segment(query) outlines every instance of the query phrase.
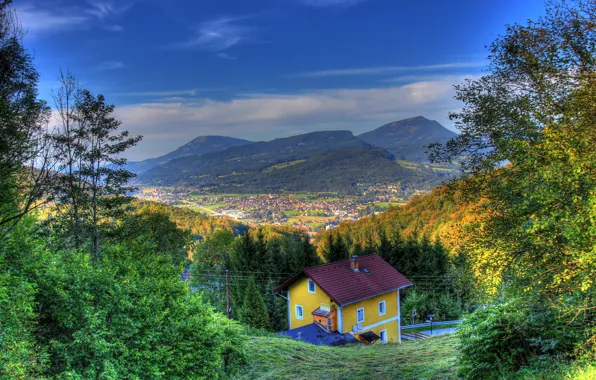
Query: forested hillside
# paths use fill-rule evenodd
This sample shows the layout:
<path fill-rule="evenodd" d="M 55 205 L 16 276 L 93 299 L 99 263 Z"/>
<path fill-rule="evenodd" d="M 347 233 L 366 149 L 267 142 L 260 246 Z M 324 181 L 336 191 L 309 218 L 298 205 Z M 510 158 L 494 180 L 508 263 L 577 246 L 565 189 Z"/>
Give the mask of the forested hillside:
<path fill-rule="evenodd" d="M 171 152 L 159 157 L 147 159 L 139 162 L 131 162 L 127 163 L 127 169 L 135 173 L 139 173 L 147 171 L 156 166 L 164 164 L 171 160 L 182 157 L 192 155 L 196 156 L 224 150 L 230 147 L 246 145 L 252 143 L 250 141 L 223 136 L 200 136 Z"/>
<path fill-rule="evenodd" d="M 175 222 L 178 228 L 189 231 L 197 240 L 203 240 L 217 231 L 224 230 L 231 232 L 236 236 L 243 234 L 249 227 L 233 219 L 229 218 L 214 218 L 188 208 L 166 205 L 155 202 L 134 200 L 129 206 L 131 212 L 135 212 L 141 214 L 145 213 L 149 214 L 162 213 Z"/>
<path fill-rule="evenodd" d="M 430 169 L 418 168 L 405 168 L 389 153 L 382 148 L 374 147 L 355 137 L 348 131 L 327 131 L 312 133 L 233 147 L 214 153 L 177 158 L 139 175 L 139 181 L 144 184 L 166 186 L 179 185 L 200 188 L 207 191 L 223 193 L 256 193 L 286 191 L 295 192 L 305 191 L 314 192 L 336 192 L 344 194 L 356 194 L 375 184 L 400 182 L 404 186 L 429 189 L 448 179 L 450 171 L 438 173 Z"/>

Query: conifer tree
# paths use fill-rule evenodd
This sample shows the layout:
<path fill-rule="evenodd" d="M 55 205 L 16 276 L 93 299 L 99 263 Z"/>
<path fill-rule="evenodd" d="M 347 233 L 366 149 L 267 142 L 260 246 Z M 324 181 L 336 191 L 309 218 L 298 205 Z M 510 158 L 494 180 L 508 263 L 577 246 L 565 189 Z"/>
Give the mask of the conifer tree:
<path fill-rule="evenodd" d="M 271 278 L 268 280 L 265 298 L 265 302 L 268 310 L 271 324 L 271 329 L 276 332 L 288 330 L 287 309 L 287 305 L 286 301 L 274 292 L 276 286 L 276 282 Z"/>
<path fill-rule="evenodd" d="M 391 244 L 388 239 L 386 231 L 382 229 L 379 229 L 379 235 L 380 241 L 379 246 L 377 252 L 384 260 L 389 262 L 391 258 L 392 254 L 392 248 Z"/>
<path fill-rule="evenodd" d="M 240 315 L 240 320 L 247 325 L 256 328 L 268 330 L 271 329 L 271 325 L 270 321 L 269 312 L 259 289 L 256 284 L 254 277 L 251 275 L 247 285 Z"/>

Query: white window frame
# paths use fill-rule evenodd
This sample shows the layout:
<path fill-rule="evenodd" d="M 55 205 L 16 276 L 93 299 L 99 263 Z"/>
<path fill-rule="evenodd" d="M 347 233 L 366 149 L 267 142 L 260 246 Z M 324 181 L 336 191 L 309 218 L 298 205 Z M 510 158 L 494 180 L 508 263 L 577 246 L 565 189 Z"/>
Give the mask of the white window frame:
<path fill-rule="evenodd" d="M 364 307 L 360 308 L 359 307 L 356 311 L 356 319 L 357 323 L 363 323 L 365 319 L 365 314 Z M 359 316 L 359 312 L 362 311 L 362 318 L 360 321 Z"/>
<path fill-rule="evenodd" d="M 307 288 L 308 292 L 312 294 L 316 294 L 316 284 L 312 279 L 308 279 L 307 284 Z M 314 291 L 311 291 L 310 287 L 311 283 L 313 286 Z"/>
<path fill-rule="evenodd" d="M 379 331 L 380 341 L 382 344 L 387 343 L 387 330 L 386 329 L 384 330 Z M 384 334 L 384 338 L 383 340 L 383 336 Z"/>
<path fill-rule="evenodd" d="M 304 309 L 302 305 L 295 305 L 295 313 L 296 319 L 303 320 L 304 318 Z M 301 311 L 300 316 L 298 312 L 299 308 Z"/>
<path fill-rule="evenodd" d="M 384 300 L 379 302 L 378 303 L 378 315 L 381 316 L 385 315 L 387 312 L 387 308 L 386 301 Z M 381 305 L 383 305 L 383 312 L 381 312 Z"/>

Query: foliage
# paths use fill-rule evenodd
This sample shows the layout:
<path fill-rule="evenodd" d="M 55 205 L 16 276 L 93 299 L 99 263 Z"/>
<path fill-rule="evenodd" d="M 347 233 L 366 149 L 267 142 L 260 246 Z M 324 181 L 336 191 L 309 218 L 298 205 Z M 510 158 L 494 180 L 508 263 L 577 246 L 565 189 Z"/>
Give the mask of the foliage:
<path fill-rule="evenodd" d="M 548 2 L 545 16 L 524 25 L 513 25 L 490 46 L 489 71 L 479 79 L 468 81 L 457 87 L 457 99 L 465 103 L 462 111 L 451 115 L 461 131 L 461 135 L 444 145 L 434 147 L 433 159 L 444 161 L 461 158 L 464 171 L 468 174 L 463 187 L 467 196 L 484 199 L 479 205 L 479 216 L 465 246 L 471 268 L 488 301 L 498 302 L 503 299 L 520 298 L 533 303 L 529 310 L 519 315 L 508 311 L 509 305 L 500 306 L 508 315 L 501 320 L 491 314 L 484 315 L 486 322 L 479 316 L 476 321 L 488 326 L 495 323 L 513 327 L 508 333 L 519 336 L 510 339 L 508 348 L 496 345 L 496 339 L 486 344 L 495 344 L 493 355 L 505 355 L 504 369 L 518 369 L 544 351 L 528 344 L 530 338 L 541 340 L 557 333 L 566 326 L 580 323 L 583 332 L 572 335 L 575 343 L 586 351 L 593 351 L 596 340 L 596 254 L 596 149 L 595 110 L 596 86 L 596 5 L 593 1 L 573 0 Z M 551 324 L 543 324 L 544 331 L 531 329 L 516 332 L 516 328 L 524 326 L 524 315 L 532 318 L 543 311 L 553 319 Z M 476 362 L 469 359 L 463 367 L 466 372 L 500 370 L 487 356 Z M 578 353 L 572 344 L 559 344 L 556 348 L 569 355 Z M 464 349 L 473 352 L 474 340 L 464 340 Z"/>
<path fill-rule="evenodd" d="M 118 245 L 106 245 L 104 255 L 98 260 L 83 252 L 55 251 L 44 247 L 47 238 L 43 236 L 44 231 L 31 223 L 21 223 L 2 244 L 0 264 L 5 270 L 0 277 L 0 314 L 2 322 L 3 340 L 0 345 L 0 353 L 4 359 L 2 371 L 14 378 L 29 378 L 36 376 L 87 378 L 115 378 L 178 377 L 213 378 L 244 364 L 243 339 L 238 326 L 212 310 L 202 302 L 200 295 L 191 293 L 186 285 L 179 281 L 180 268 L 172 265 L 169 255 L 158 254 L 153 245 L 141 237 Z"/>
<path fill-rule="evenodd" d="M 190 230 L 197 240 L 203 240 L 212 234 L 223 229 L 231 232 L 235 235 L 243 234 L 248 228 L 248 227 L 230 218 L 215 218 L 209 217 L 203 214 L 184 207 L 178 207 L 161 204 L 155 202 L 134 200 L 128 206 L 134 210 L 139 210 L 148 207 L 157 209 L 161 212 L 165 213 L 169 216 L 171 220 L 175 221 L 178 227 L 185 230 Z"/>
<path fill-rule="evenodd" d="M 3 227 L 0 236 L 0 378 L 218 378 L 236 370 L 245 363 L 244 342 L 240 326 L 217 313 L 180 280 L 182 258 L 190 241 L 188 232 L 178 229 L 165 212 L 151 207 L 126 215 L 123 194 L 129 190 L 130 173 L 120 168 L 126 161 L 118 156 L 139 140 L 117 130 L 120 123 L 112 117 L 113 106 L 107 105 L 104 98 L 80 89 L 71 75 L 62 76 L 64 86 L 56 97 L 58 112 L 62 120 L 61 131 L 52 135 L 51 159 L 58 163 L 52 176 L 48 176 L 45 124 L 45 104 L 36 100 L 36 73 L 30 57 L 22 48 L 18 24 L 12 17 L 9 1 L 1 1 L 0 6 L 0 64 L 3 74 L 0 78 L 0 223 Z M 46 179 L 51 179 L 56 212 L 43 224 L 23 216 L 52 195 L 48 191 Z"/>
<path fill-rule="evenodd" d="M 99 241 L 101 231 L 106 228 L 99 225 L 115 217 L 120 205 L 128 199 L 121 196 L 134 189 L 126 183 L 135 175 L 123 168 L 127 159 L 120 157 L 123 152 L 141 141 L 141 136 L 129 137 L 127 131 L 118 131 L 121 123 L 113 117 L 114 106 L 107 104 L 103 95 L 94 96 L 89 90 L 81 89 L 73 75 L 69 73 L 61 73 L 60 80 L 62 86 L 55 96 L 55 100 L 61 126 L 51 136 L 54 142 L 54 150 L 58 165 L 57 169 L 61 174 L 55 178 L 55 205 L 61 217 L 54 222 L 62 228 L 64 235 L 73 239 L 73 246 L 78 249 L 86 242 L 97 259 L 100 253 Z"/>
<path fill-rule="evenodd" d="M 474 379 L 496 379 L 509 376 L 523 368 L 535 365 L 537 358 L 541 357 L 551 361 L 556 357 L 563 361 L 567 352 L 573 349 L 573 345 L 581 331 L 578 324 L 568 326 L 562 323 L 554 311 L 548 308 L 539 308 L 534 305 L 528 305 L 518 301 L 511 301 L 507 303 L 479 309 L 467 316 L 458 333 L 461 340 L 460 351 L 460 364 L 459 373 L 467 378 Z"/>
<path fill-rule="evenodd" d="M 41 318 L 47 327 L 40 340 L 47 346 L 50 355 L 52 376 L 62 376 L 138 378 L 149 376 L 181 377 L 188 376 L 209 378 L 216 376 L 222 368 L 222 354 L 227 340 L 231 338 L 224 335 L 222 324 L 229 323 L 202 303 L 199 296 L 190 294 L 184 284 L 180 282 L 178 268 L 171 266 L 169 258 L 156 256 L 150 246 L 139 242 L 135 249 L 114 246 L 109 248 L 99 263 L 93 263 L 88 255 L 73 255 L 68 253 L 39 280 L 42 297 L 40 301 Z M 227 329 L 226 334 L 233 333 L 232 329 Z"/>
<path fill-rule="evenodd" d="M 45 349 L 40 346 L 34 337 L 38 327 L 36 307 L 37 287 L 35 281 L 28 276 L 25 270 L 32 270 L 41 265 L 46 254 L 43 248 L 34 240 L 27 236 L 32 230 L 32 219 L 25 218 L 8 236 L 0 240 L 0 375 L 16 379 L 24 379 L 40 375 L 45 367 Z M 28 255 L 21 255 L 24 251 Z"/>
<path fill-rule="evenodd" d="M 496 40 L 491 47 L 490 73 L 475 81 L 468 81 L 457 88 L 457 98 L 466 104 L 462 112 L 452 115 L 462 132 L 456 139 L 435 150 L 435 159 L 447 159 L 463 156 L 464 170 L 473 175 L 466 183 L 468 193 L 486 198 L 479 226 L 474 230 L 469 246 L 473 268 L 478 278 L 493 295 L 503 288 L 508 292 L 548 300 L 572 321 L 577 318 L 585 319 L 588 329 L 596 323 L 594 312 L 596 265 L 594 250 L 596 243 L 595 195 L 596 189 L 596 141 L 594 104 L 596 27 L 593 22 L 596 12 L 596 3 L 579 0 L 553 3 L 548 7 L 546 16 L 525 25 L 511 25 L 504 36 Z M 509 164 L 497 170 L 504 162 Z"/>
<path fill-rule="evenodd" d="M 260 291 L 255 282 L 254 277 L 251 276 L 246 287 L 244 299 L 240 315 L 240 320 L 245 324 L 251 327 L 262 329 L 271 329 L 271 324 L 269 318 L 269 313 L 266 306 Z"/>
<path fill-rule="evenodd" d="M 37 85 L 39 75 L 33 64 L 32 56 L 27 52 L 22 43 L 23 33 L 10 5 L 11 0 L 1 0 L 0 5 L 0 70 L 2 74 L 0 84 L 0 234 L 9 230 L 25 215 L 35 208 L 45 189 L 50 170 L 45 143 L 45 125 L 49 116 L 49 110 L 46 103 L 37 99 L 38 92 Z M 33 169 L 33 163 L 38 167 Z"/>
<path fill-rule="evenodd" d="M 156 252 L 161 255 L 171 255 L 172 263 L 178 267 L 184 264 L 188 261 L 188 253 L 192 241 L 190 232 L 178 228 L 176 224 L 162 208 L 154 204 L 148 204 L 135 212 L 131 212 L 123 216 L 117 227 L 109 235 L 111 240 L 115 242 L 121 241 L 122 242 L 133 241 L 137 237 L 142 236 L 155 245 Z"/>
<path fill-rule="evenodd" d="M 247 286 L 253 281 L 265 303 L 266 311 L 270 324 L 267 328 L 279 331 L 287 329 L 287 309 L 286 302 L 274 293 L 275 286 L 307 267 L 317 265 L 321 262 L 307 236 L 303 231 L 289 227 L 265 226 L 251 229 L 243 235 L 235 238 L 230 232 L 220 231 L 210 236 L 202 243 L 197 246 L 193 260 L 191 284 L 195 288 L 203 291 L 203 297 L 223 313 L 226 307 L 225 270 L 229 269 L 232 316 L 240 319 L 248 306 L 245 302 Z"/>

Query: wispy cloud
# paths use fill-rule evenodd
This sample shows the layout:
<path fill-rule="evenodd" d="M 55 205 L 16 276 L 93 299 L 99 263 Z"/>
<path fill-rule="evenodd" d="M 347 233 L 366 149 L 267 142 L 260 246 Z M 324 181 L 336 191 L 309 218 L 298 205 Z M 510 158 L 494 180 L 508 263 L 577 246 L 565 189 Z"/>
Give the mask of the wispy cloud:
<path fill-rule="evenodd" d="M 382 75 L 413 71 L 428 71 L 451 70 L 467 68 L 475 68 L 484 67 L 487 63 L 479 61 L 477 62 L 464 62 L 440 64 L 416 66 L 388 66 L 361 68 L 341 69 L 324 70 L 301 73 L 292 76 L 295 77 L 300 77 L 307 78 L 347 76 L 363 76 Z"/>
<path fill-rule="evenodd" d="M 183 90 L 161 91 L 147 91 L 133 92 L 119 93 L 113 94 L 120 96 L 151 97 L 171 97 L 190 96 L 194 96 L 198 93 L 196 89 L 192 89 L 188 90 Z"/>
<path fill-rule="evenodd" d="M 125 67 L 124 63 L 120 61 L 105 61 L 107 62 L 103 62 L 96 66 L 97 71 L 103 71 L 120 69 Z"/>
<path fill-rule="evenodd" d="M 226 101 L 210 99 L 146 102 L 117 108 L 117 116 L 129 131 L 145 136 L 144 142 L 132 151 L 130 158 L 138 159 L 165 153 L 201 134 L 215 134 L 241 137 L 256 140 L 267 140 L 288 135 L 328 129 L 348 129 L 356 133 L 367 131 L 391 121 L 418 115 L 423 115 L 449 126 L 448 112 L 457 110 L 462 106 L 455 99 L 453 85 L 462 82 L 464 78 L 475 78 L 471 75 L 448 76 L 430 81 L 425 81 L 382 88 L 356 89 L 333 89 L 292 94 L 275 94 L 261 93 L 244 95 Z M 177 129 L 166 128 L 175 124 Z"/>
<path fill-rule="evenodd" d="M 209 51 L 217 52 L 221 52 L 237 45 L 248 43 L 251 39 L 251 35 L 255 29 L 249 26 L 241 25 L 240 22 L 248 17 L 227 18 L 225 17 L 202 23 L 198 26 L 195 36 L 188 41 L 177 45 L 177 47 L 188 48 L 196 48 Z"/>
<path fill-rule="evenodd" d="M 217 54 L 217 56 L 223 59 L 231 60 L 235 60 L 238 58 L 234 56 L 232 56 L 226 53 L 221 52 Z"/>
<path fill-rule="evenodd" d="M 117 2 L 108 1 L 104 0 L 87 0 L 89 7 L 85 12 L 96 17 L 103 20 L 103 19 L 111 17 L 118 16 L 122 14 L 128 10 L 134 5 L 134 1 L 127 1 L 121 0 Z"/>
<path fill-rule="evenodd" d="M 23 26 L 24 30 L 34 34 L 40 32 L 55 32 L 59 31 L 77 29 L 84 26 L 89 19 L 89 17 L 75 10 L 55 8 L 44 9 L 37 7 L 30 3 L 27 3 L 16 7 L 17 17 Z"/>
<path fill-rule="evenodd" d="M 107 30 L 113 32 L 120 32 L 124 31 L 124 27 L 120 25 L 109 25 L 104 28 Z"/>
<path fill-rule="evenodd" d="M 137 0 L 118 1 L 98 0 L 87 0 L 76 5 L 68 6 L 61 3 L 52 1 L 40 2 L 35 2 L 29 1 L 15 6 L 18 18 L 25 30 L 35 35 L 40 32 L 51 33 L 88 28 L 106 23 L 110 19 L 120 16 L 131 8 Z M 111 31 L 120 31 L 124 30 L 122 26 L 118 25 L 106 25 L 104 28 Z"/>
<path fill-rule="evenodd" d="M 304 5 L 321 8 L 326 7 L 344 7 L 351 6 L 365 1 L 367 0 L 300 0 Z"/>

